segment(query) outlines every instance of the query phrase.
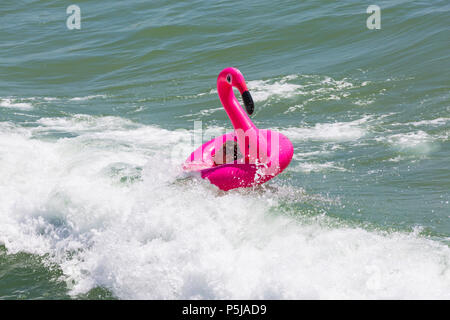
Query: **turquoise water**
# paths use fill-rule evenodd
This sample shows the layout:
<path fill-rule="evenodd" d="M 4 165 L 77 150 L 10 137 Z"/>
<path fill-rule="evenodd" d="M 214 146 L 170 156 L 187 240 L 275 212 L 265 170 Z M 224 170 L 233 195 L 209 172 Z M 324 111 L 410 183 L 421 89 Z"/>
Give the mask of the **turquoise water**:
<path fill-rule="evenodd" d="M 108 2 L 76 1 L 81 10 L 81 30 L 68 30 L 66 9 L 71 3 L 56 1 L 4 1 L 0 4 L 0 274 L 0 299 L 222 299 L 235 298 L 298 299 L 361 298 L 365 299 L 450 298 L 450 86 L 449 1 L 376 1 L 381 10 L 381 30 L 369 30 L 366 26 L 368 3 L 351 1 L 245 1 L 144 1 Z M 204 181 L 180 179 L 180 165 L 193 149 L 194 121 L 201 121 L 205 136 L 231 131 L 231 125 L 218 99 L 215 83 L 218 73 L 228 65 L 241 69 L 257 106 L 252 119 L 258 127 L 277 129 L 292 140 L 295 158 L 285 172 L 262 187 L 223 193 Z"/>

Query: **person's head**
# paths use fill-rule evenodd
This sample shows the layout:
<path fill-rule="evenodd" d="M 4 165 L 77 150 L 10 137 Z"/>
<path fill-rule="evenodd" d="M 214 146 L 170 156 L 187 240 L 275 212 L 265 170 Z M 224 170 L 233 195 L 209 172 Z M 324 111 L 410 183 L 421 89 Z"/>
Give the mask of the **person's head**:
<path fill-rule="evenodd" d="M 239 151 L 238 145 L 236 141 L 232 140 L 229 140 L 223 144 L 222 148 L 218 149 L 215 154 L 214 156 L 214 160 L 216 164 L 221 164 L 230 163 L 238 159 Z"/>

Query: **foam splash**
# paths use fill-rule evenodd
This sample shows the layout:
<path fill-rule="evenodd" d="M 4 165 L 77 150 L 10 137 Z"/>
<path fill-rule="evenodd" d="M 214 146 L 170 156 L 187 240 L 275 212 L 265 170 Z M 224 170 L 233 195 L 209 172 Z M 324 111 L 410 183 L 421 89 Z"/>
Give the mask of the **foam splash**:
<path fill-rule="evenodd" d="M 256 192 L 238 191 L 223 193 L 204 181 L 177 181 L 178 165 L 164 161 L 172 144 L 189 150 L 190 144 L 182 138 L 190 131 L 171 131 L 152 126 L 139 125 L 117 117 L 76 116 L 72 118 L 48 118 L 39 120 L 38 127 L 26 128 L 7 123 L 0 125 L 0 240 L 11 253 L 23 251 L 44 255 L 61 267 L 73 295 L 86 292 L 96 286 L 105 286 L 121 299 L 241 299 L 420 298 L 450 299 L 450 250 L 447 246 L 421 237 L 417 234 L 384 233 L 329 223 L 329 218 L 321 216 L 308 218 L 297 212 L 294 216 L 283 214 L 280 205 L 284 200 L 293 203 L 305 201 L 304 193 L 293 187 Z M 59 131 L 72 131 L 75 137 L 39 140 L 41 134 Z M 179 164 L 184 160 L 186 153 L 179 156 Z"/>
<path fill-rule="evenodd" d="M 272 98 L 291 98 L 298 95 L 307 97 L 307 101 L 326 100 L 338 100 L 349 95 L 349 94 L 346 90 L 354 87 L 355 86 L 346 79 L 336 80 L 328 76 L 312 75 L 301 75 L 293 74 L 274 79 L 264 80 L 257 80 L 249 81 L 248 84 L 255 102 L 260 102 L 268 100 Z"/>
<path fill-rule="evenodd" d="M 334 152 L 331 150 L 327 150 L 323 149 L 309 152 L 303 152 L 297 151 L 294 155 L 293 159 L 299 163 L 295 164 L 294 163 L 289 167 L 287 168 L 289 171 L 307 173 L 319 172 L 330 171 L 339 171 L 343 172 L 348 170 L 343 167 L 338 165 L 332 161 L 325 161 L 321 158 L 324 156 L 327 156 Z M 337 145 L 333 145 L 331 149 L 335 149 Z"/>
<path fill-rule="evenodd" d="M 434 151 L 438 148 L 436 141 L 439 140 L 439 137 L 433 136 L 421 130 L 417 130 L 419 131 L 411 132 L 394 134 L 383 137 L 376 139 L 380 141 L 386 142 L 399 151 L 409 153 L 424 155 L 428 154 Z"/>
<path fill-rule="evenodd" d="M 98 98 L 105 98 L 108 96 L 104 95 L 91 95 L 89 96 L 79 97 L 75 97 L 68 100 L 73 101 L 81 101 L 90 100 Z"/>
<path fill-rule="evenodd" d="M 288 83 L 287 81 L 294 78 L 288 76 L 283 78 L 279 81 L 263 80 L 259 80 L 249 81 L 248 84 L 249 90 L 251 90 L 252 96 L 255 102 L 261 102 L 267 100 L 272 97 L 280 97 L 289 98 L 295 95 L 301 95 L 306 93 L 300 89 L 304 87 L 298 84 Z"/>
<path fill-rule="evenodd" d="M 91 96 L 79 97 L 68 98 L 54 97 L 36 97 L 20 98 L 14 97 L 0 98 L 0 107 L 4 108 L 15 109 L 26 111 L 33 110 L 34 108 L 33 104 L 38 105 L 44 102 L 45 103 L 53 102 L 62 100 L 73 101 L 84 101 L 101 98 L 106 98 L 106 95 L 89 95 Z"/>
<path fill-rule="evenodd" d="M 331 171 L 341 171 L 343 172 L 348 170 L 344 168 L 335 164 L 335 163 L 331 161 L 327 161 L 327 162 L 320 163 L 316 162 L 301 162 L 297 165 L 289 169 L 290 171 L 308 173 L 314 172 Z"/>
<path fill-rule="evenodd" d="M 280 128 L 279 130 L 293 141 L 303 141 L 307 140 L 320 141 L 354 141 L 363 137 L 367 132 L 365 125 L 371 118 L 369 115 L 353 121 L 345 122 L 322 123 L 318 123 L 310 127 L 302 127 Z"/>
<path fill-rule="evenodd" d="M 420 126 L 427 127 L 431 126 L 434 127 L 446 125 L 449 121 L 450 123 L 450 118 L 441 117 L 435 119 L 427 120 L 415 121 L 411 122 L 401 123 L 395 122 L 397 123 L 392 123 L 391 126 L 411 126 L 418 127 Z"/>
<path fill-rule="evenodd" d="M 350 97 L 352 89 L 366 86 L 372 82 L 366 81 L 361 82 L 345 78 L 337 80 L 329 76 L 318 75 L 292 74 L 290 75 L 280 76 L 268 79 L 251 80 L 247 82 L 248 87 L 252 95 L 254 102 L 263 104 L 286 99 L 301 100 L 301 103 L 297 103 L 288 107 L 283 113 L 287 114 L 295 112 L 304 108 L 304 106 L 310 103 L 320 101 L 337 101 Z M 220 107 L 203 110 L 196 113 L 179 116 L 180 118 L 201 117 L 207 116 L 223 109 Z M 372 97 L 366 98 L 351 99 L 351 103 L 360 106 L 365 106 L 374 102 L 376 100 Z M 192 98 L 196 99 L 207 94 L 212 95 L 217 95 L 217 89 L 211 89 L 210 91 L 197 94 L 193 96 L 186 96 L 182 98 Z M 235 89 L 236 96 L 239 96 L 237 89 Z"/>
<path fill-rule="evenodd" d="M 348 90 L 357 87 L 367 85 L 368 82 L 364 82 L 358 85 L 352 83 L 346 78 L 340 80 L 336 80 L 328 76 L 292 74 L 265 80 L 250 80 L 247 84 L 250 91 L 255 102 L 262 102 L 273 99 L 281 99 L 292 98 L 296 96 L 305 96 L 306 102 L 322 100 L 339 100 L 349 95 Z M 208 94 L 217 94 L 217 89 L 211 89 Z M 196 96 L 197 97 L 205 94 L 203 93 Z"/>
<path fill-rule="evenodd" d="M 446 123 L 450 122 L 450 118 L 438 118 L 430 120 L 425 120 L 413 122 L 411 124 L 414 126 L 430 126 L 428 125 L 434 126 L 438 126 L 448 124 Z"/>
<path fill-rule="evenodd" d="M 33 109 L 33 105 L 31 103 L 27 102 L 22 102 L 21 100 L 10 98 L 2 98 L 4 99 L 0 99 L 0 107 L 7 108 L 25 110 L 31 110 Z"/>

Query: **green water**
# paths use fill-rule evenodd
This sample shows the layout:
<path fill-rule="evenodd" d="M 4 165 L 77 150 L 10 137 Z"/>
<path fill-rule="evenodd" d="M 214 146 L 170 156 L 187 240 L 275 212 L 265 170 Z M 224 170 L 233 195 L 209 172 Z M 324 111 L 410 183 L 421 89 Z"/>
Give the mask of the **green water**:
<path fill-rule="evenodd" d="M 192 1 L 76 1 L 81 10 L 81 30 L 69 30 L 66 25 L 68 1 L 4 1 L 0 5 L 0 299 L 305 298 L 449 298 L 450 286 L 450 137 L 450 30 L 448 1 L 377 1 L 381 11 L 381 30 L 369 30 L 366 25 L 368 2 L 344 1 Z M 179 166 L 192 150 L 193 121 L 202 121 L 203 130 L 230 131 L 232 126 L 218 99 L 214 83 L 219 72 L 230 65 L 241 69 L 257 106 L 251 120 L 259 127 L 279 130 L 294 142 L 294 159 L 284 173 L 259 189 L 222 194 L 202 181 L 178 181 Z"/>

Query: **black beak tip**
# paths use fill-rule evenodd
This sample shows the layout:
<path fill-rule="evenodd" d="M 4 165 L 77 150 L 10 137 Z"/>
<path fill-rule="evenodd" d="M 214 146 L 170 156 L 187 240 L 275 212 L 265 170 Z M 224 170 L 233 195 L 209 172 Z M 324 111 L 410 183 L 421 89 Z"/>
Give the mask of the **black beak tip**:
<path fill-rule="evenodd" d="M 249 91 L 245 91 L 242 95 L 242 97 L 245 107 L 246 110 L 249 115 L 252 115 L 254 111 L 254 103 L 251 95 Z"/>

